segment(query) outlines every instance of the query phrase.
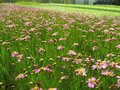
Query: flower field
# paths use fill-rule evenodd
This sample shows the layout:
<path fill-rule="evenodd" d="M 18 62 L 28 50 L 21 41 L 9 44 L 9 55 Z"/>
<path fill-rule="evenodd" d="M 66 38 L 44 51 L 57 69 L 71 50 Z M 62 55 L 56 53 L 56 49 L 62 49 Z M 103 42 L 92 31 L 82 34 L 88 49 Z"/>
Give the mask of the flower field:
<path fill-rule="evenodd" d="M 79 13 L 63 13 L 51 10 L 42 9 L 22 6 L 13 4 L 1 4 L 0 7 L 0 90 L 120 90 L 120 16 L 114 17 L 99 17 L 86 15 Z"/>

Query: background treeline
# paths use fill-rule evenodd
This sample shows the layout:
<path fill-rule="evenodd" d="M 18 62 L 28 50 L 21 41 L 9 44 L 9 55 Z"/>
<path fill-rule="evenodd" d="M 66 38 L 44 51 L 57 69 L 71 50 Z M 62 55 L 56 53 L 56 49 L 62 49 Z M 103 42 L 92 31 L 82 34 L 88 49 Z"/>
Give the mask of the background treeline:
<path fill-rule="evenodd" d="M 34 1 L 44 3 L 74 3 L 76 1 L 74 0 L 0 0 L 0 2 L 4 3 L 7 2 L 12 2 L 10 3 L 17 2 L 22 2 L 20 1 L 30 2 Z"/>
<path fill-rule="evenodd" d="M 77 0 L 0 0 L 0 3 L 4 3 L 9 2 L 7 3 L 12 2 L 10 3 L 19 2 L 23 2 L 21 1 L 26 2 L 30 2 L 34 1 L 42 3 L 69 3 L 67 4 L 72 3 L 76 3 Z M 120 0 L 96 0 L 97 4 L 113 4 L 120 5 Z M 88 1 L 90 0 L 87 0 Z M 85 1 L 86 1 L 86 0 L 85 0 Z"/>

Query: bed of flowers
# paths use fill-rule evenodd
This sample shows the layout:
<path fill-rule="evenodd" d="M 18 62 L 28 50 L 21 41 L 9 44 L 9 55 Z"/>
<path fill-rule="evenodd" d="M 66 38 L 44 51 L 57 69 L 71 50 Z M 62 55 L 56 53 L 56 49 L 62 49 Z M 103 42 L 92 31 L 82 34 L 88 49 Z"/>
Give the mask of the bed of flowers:
<path fill-rule="evenodd" d="M 51 11 L 42 9 L 27 7 L 11 4 L 1 4 L 0 7 L 0 89 L 3 90 L 120 90 L 120 17 L 98 17 L 86 15 L 78 13 L 71 14 L 69 13 L 62 13 L 55 11 Z"/>

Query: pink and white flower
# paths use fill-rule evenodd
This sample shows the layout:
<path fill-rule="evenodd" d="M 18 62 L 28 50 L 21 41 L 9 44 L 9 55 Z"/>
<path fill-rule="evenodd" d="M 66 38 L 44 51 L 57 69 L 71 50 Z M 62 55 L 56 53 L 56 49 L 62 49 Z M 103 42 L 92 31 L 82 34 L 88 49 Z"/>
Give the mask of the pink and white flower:
<path fill-rule="evenodd" d="M 115 47 L 119 49 L 120 49 L 120 44 Z"/>
<path fill-rule="evenodd" d="M 114 72 L 106 70 L 102 70 L 101 74 L 107 76 L 114 76 L 115 75 Z"/>
<path fill-rule="evenodd" d="M 120 76 L 117 76 L 117 83 L 116 85 L 119 89 L 120 87 Z"/>
<path fill-rule="evenodd" d="M 75 72 L 77 76 L 86 76 L 86 68 L 78 68 L 80 69 L 76 69 Z"/>
<path fill-rule="evenodd" d="M 14 79 L 17 80 L 18 80 L 22 78 L 25 78 L 25 74 L 20 74 Z"/>
<path fill-rule="evenodd" d="M 103 69 L 107 68 L 108 64 L 108 62 L 106 61 L 101 61 L 100 64 L 100 68 L 104 68 Z"/>
<path fill-rule="evenodd" d="M 93 88 L 98 84 L 98 80 L 94 77 L 93 77 L 91 78 L 90 78 L 86 81 L 87 85 L 89 88 Z"/>
<path fill-rule="evenodd" d="M 69 50 L 68 53 L 69 56 L 75 56 L 77 53 L 75 51 L 71 50 Z"/>
<path fill-rule="evenodd" d="M 12 52 L 11 56 L 14 57 L 16 57 L 19 53 L 17 51 L 13 51 L 15 52 Z"/>

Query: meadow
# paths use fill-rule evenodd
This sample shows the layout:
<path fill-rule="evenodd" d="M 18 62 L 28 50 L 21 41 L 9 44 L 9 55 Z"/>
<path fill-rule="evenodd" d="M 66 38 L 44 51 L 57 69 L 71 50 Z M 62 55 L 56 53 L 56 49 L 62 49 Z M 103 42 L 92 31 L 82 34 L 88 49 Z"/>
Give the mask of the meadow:
<path fill-rule="evenodd" d="M 40 8 L 27 7 L 23 5 L 13 4 L 0 4 L 0 90 L 120 90 L 120 16 L 115 13 L 108 17 L 104 16 L 98 16 L 91 14 L 91 15 L 78 12 L 73 13 L 67 12 L 62 12 L 55 10 Z M 119 6 L 113 6 L 114 9 Z"/>
<path fill-rule="evenodd" d="M 19 2 L 15 3 L 18 4 L 30 7 L 41 8 L 49 10 L 56 10 L 62 12 L 67 12 L 69 13 L 78 12 L 82 13 L 86 15 L 90 15 L 93 16 L 91 15 L 100 16 L 108 16 L 106 17 L 111 16 L 120 16 L 120 6 L 110 5 L 89 5 L 85 4 L 87 5 L 77 4 L 61 4 L 55 3 L 57 4 L 51 3 L 46 3 L 48 4 L 44 3 L 30 2 Z"/>

